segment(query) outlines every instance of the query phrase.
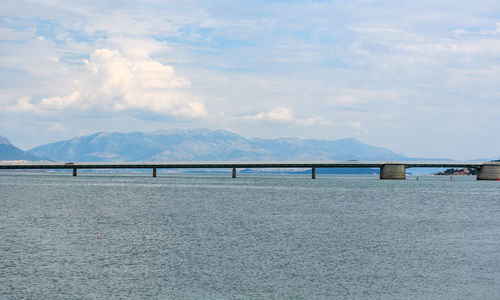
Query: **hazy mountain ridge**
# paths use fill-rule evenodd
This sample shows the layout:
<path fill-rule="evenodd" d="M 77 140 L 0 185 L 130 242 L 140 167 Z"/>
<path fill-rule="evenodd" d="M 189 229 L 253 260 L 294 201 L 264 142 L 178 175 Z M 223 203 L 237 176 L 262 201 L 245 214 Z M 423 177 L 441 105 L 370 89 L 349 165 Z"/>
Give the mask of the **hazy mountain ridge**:
<path fill-rule="evenodd" d="M 10 141 L 6 138 L 0 135 L 0 145 L 11 145 Z"/>
<path fill-rule="evenodd" d="M 368 145 L 352 138 L 339 140 L 323 140 L 292 138 L 264 139 L 260 138 L 246 138 L 234 133 L 224 130 L 195 129 L 191 130 L 177 130 L 160 130 L 146 133 L 138 132 L 127 133 L 115 132 L 102 132 L 36 147 L 28 151 L 30 154 L 58 161 L 276 161 L 302 161 L 306 160 L 315 161 L 338 160 L 409 160 L 406 156 L 399 154 L 387 149 Z"/>
<path fill-rule="evenodd" d="M 41 158 L 34 155 L 26 152 L 12 145 L 8 139 L 0 135 L 0 160 L 23 160 L 38 161 L 42 160 Z"/>

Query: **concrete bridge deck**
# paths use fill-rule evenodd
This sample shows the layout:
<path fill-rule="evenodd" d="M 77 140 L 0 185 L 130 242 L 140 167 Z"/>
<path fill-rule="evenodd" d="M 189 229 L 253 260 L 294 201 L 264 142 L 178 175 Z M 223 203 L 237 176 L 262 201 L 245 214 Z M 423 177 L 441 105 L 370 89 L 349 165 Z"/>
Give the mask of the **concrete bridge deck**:
<path fill-rule="evenodd" d="M 226 168 L 233 169 L 233 177 L 236 177 L 236 169 L 247 168 L 312 168 L 312 177 L 315 178 L 315 168 L 380 168 L 380 179 L 405 179 L 406 168 L 424 167 L 429 168 L 474 168 L 478 170 L 477 180 L 496 180 L 500 179 L 500 162 L 432 162 L 402 161 L 371 162 L 369 161 L 348 161 L 312 162 L 303 161 L 297 162 L 252 162 L 68 162 L 64 163 L 58 162 L 7 163 L 0 163 L 0 170 L 11 169 L 72 169 L 75 177 L 77 173 L 77 169 L 153 169 L 153 176 L 156 177 L 156 169 L 176 169 L 185 168 L 189 169 L 210 168 Z"/>
<path fill-rule="evenodd" d="M 333 168 L 338 167 L 347 168 L 354 168 L 358 167 L 367 168 L 378 168 L 388 164 L 396 164 L 403 165 L 407 168 L 418 167 L 454 168 L 479 168 L 486 162 L 418 162 L 388 161 L 384 162 L 358 161 L 341 161 L 319 162 L 310 161 L 288 162 L 267 162 L 253 161 L 251 162 L 73 162 L 68 162 L 64 163 L 58 162 L 44 162 L 40 163 L 36 162 L 28 163 L 0 163 L 0 169 L 70 169 L 74 168 L 83 169 L 117 169 L 124 168 L 137 169 L 160 168 L 310 168 L 314 167 L 321 168 Z"/>

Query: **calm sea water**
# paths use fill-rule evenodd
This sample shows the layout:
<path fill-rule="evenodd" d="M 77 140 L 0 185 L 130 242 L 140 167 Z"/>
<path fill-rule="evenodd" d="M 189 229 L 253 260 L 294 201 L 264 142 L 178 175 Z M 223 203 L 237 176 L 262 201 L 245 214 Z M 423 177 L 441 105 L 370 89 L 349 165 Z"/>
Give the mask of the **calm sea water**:
<path fill-rule="evenodd" d="M 321 176 L 313 181 L 308 176 L 264 175 L 246 175 L 232 180 L 229 175 L 161 175 L 157 179 L 146 175 L 80 175 L 75 178 L 65 174 L 1 174 L 0 180 L 0 298 L 211 298 L 294 298 L 299 299 L 332 298 L 457 298 L 500 299 L 500 182 L 475 181 L 473 177 L 444 177 L 411 177 L 405 181 L 382 181 L 370 176 Z"/>

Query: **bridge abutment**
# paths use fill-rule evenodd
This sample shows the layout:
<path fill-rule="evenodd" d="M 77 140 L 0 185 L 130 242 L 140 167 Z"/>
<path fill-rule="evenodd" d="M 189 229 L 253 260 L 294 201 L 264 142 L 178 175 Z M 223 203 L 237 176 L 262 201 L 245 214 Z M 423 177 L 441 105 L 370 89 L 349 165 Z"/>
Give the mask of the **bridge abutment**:
<path fill-rule="evenodd" d="M 405 170 L 406 168 L 404 164 L 385 164 L 380 167 L 380 179 L 401 180 L 405 180 L 406 178 L 406 174 Z"/>
<path fill-rule="evenodd" d="M 477 169 L 477 180 L 499 180 L 500 178 L 500 163 L 484 163 L 481 167 Z"/>

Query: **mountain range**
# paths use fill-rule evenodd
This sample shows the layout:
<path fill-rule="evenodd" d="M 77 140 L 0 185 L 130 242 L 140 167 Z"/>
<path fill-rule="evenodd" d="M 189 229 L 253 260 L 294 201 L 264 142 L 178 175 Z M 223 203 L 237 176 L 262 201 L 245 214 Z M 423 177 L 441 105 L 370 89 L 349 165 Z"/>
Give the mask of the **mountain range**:
<path fill-rule="evenodd" d="M 259 138 L 247 138 L 225 130 L 193 129 L 191 130 L 164 130 L 145 133 L 141 132 L 124 133 L 116 132 L 103 132 L 39 146 L 26 152 L 31 155 L 55 161 L 107 162 L 112 161 L 320 161 L 343 160 L 366 160 L 370 161 L 387 160 L 409 160 L 406 156 L 399 154 L 387 149 L 368 145 L 352 138 L 337 140 L 323 140 L 292 138 L 265 139 Z"/>
<path fill-rule="evenodd" d="M 42 160 L 41 158 L 37 157 L 38 156 L 26 152 L 12 145 L 8 139 L 0 135 L 0 160 L 21 160 L 38 161 Z"/>

